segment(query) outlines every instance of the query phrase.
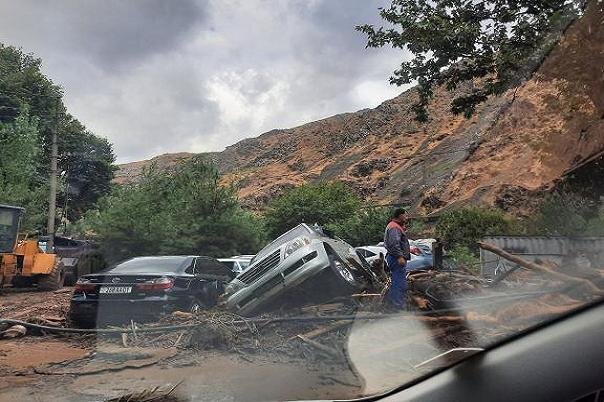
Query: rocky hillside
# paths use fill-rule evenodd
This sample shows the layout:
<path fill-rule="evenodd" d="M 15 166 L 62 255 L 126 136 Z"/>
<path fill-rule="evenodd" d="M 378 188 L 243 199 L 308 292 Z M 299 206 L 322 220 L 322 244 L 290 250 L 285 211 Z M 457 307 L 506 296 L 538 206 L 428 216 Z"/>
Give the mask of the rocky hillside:
<path fill-rule="evenodd" d="M 597 2 L 593 2 L 585 16 L 569 28 L 565 36 L 530 80 L 499 97 L 493 97 L 479 107 L 472 119 L 451 115 L 448 111 L 453 95 L 445 91 L 438 91 L 430 107 L 430 121 L 424 124 L 416 122 L 411 108 L 415 98 L 414 91 L 408 91 L 376 108 L 338 115 L 290 129 L 269 131 L 256 138 L 244 140 L 219 153 L 206 154 L 225 174 L 225 181 L 236 185 L 240 198 L 250 206 L 262 205 L 285 189 L 310 181 L 339 180 L 347 182 L 362 196 L 380 203 L 409 203 L 419 212 L 430 213 L 451 205 L 480 204 L 497 205 L 505 209 L 517 203 L 518 199 L 547 188 L 569 172 L 604 155 L 604 13 Z M 191 154 L 168 154 L 146 161 L 121 165 L 116 180 L 121 183 L 136 180 L 142 168 L 153 161 L 165 167 L 172 166 Z"/>

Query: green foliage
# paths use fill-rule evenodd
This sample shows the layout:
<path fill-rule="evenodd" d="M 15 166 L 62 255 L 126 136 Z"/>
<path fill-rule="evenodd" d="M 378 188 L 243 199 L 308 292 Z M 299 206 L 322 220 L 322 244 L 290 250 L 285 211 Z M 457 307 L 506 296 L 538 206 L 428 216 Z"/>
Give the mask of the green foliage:
<path fill-rule="evenodd" d="M 469 248 L 465 246 L 459 245 L 455 245 L 447 254 L 457 268 L 463 267 L 478 274 L 480 270 L 479 264 L 480 260 L 473 251 Z"/>
<path fill-rule="evenodd" d="M 419 219 L 411 219 L 407 225 L 408 228 L 407 233 L 408 237 L 415 239 L 424 237 L 426 233 L 429 229 L 425 222 Z"/>
<path fill-rule="evenodd" d="M 67 182 L 58 198 L 59 211 L 67 199 L 67 217 L 72 220 L 77 219 L 103 195 L 108 193 L 114 170 L 112 166 L 115 158 L 110 144 L 106 140 L 88 132 L 83 125 L 67 113 L 62 101 L 62 90 L 41 72 L 41 60 L 14 47 L 0 44 L 0 122 L 4 124 L 15 124 L 20 116 L 28 115 L 36 118 L 37 148 L 35 163 L 29 164 L 29 168 L 35 168 L 37 177 L 37 187 L 31 188 L 30 183 L 23 184 L 35 193 L 42 193 L 47 185 L 50 161 L 50 146 L 53 131 L 57 132 L 59 149 L 59 171 L 64 173 Z M 28 208 L 28 214 L 43 215 L 47 207 L 42 203 L 34 209 Z M 11 193 L 17 189 L 6 190 L 5 197 L 21 200 L 20 195 Z M 23 143 L 24 152 L 31 148 L 29 143 Z M 40 230 L 43 226 L 42 219 L 38 226 Z"/>
<path fill-rule="evenodd" d="M 241 209 L 231 188 L 220 186 L 217 169 L 196 158 L 181 166 L 173 175 L 158 171 L 152 167 L 138 185 L 115 187 L 111 194 L 100 200 L 98 210 L 88 212 L 80 226 L 82 232 L 93 233 L 100 241 L 106 258 L 113 261 L 140 255 L 177 254 L 196 254 L 222 256 L 245 253 L 254 253 L 263 245 L 263 228 L 259 219 Z"/>
<path fill-rule="evenodd" d="M 388 27 L 377 28 L 371 25 L 356 26 L 358 30 L 368 35 L 367 47 L 380 47 L 387 45 L 412 53 L 411 60 L 402 63 L 390 79 L 391 84 L 401 85 L 418 82 L 419 100 L 415 106 L 416 117 L 422 122 L 428 119 L 426 108 L 429 100 L 432 96 L 434 86 L 443 85 L 450 91 L 455 90 L 461 83 L 484 78 L 453 100 L 451 110 L 455 113 L 462 113 L 468 117 L 472 115 L 477 104 L 486 100 L 488 96 L 502 93 L 507 89 L 516 85 L 536 68 L 542 58 L 557 40 L 565 27 L 582 12 L 583 0 L 497 0 L 477 1 L 455 0 L 432 1 L 424 0 L 392 0 L 391 7 L 379 10 Z"/>
<path fill-rule="evenodd" d="M 39 184 L 36 172 L 38 164 L 38 156 L 40 152 L 37 119 L 29 116 L 27 108 L 23 108 L 18 115 L 10 122 L 0 122 L 0 203 L 25 207 L 28 212 L 23 223 L 23 230 L 32 231 L 44 224 L 44 218 L 40 211 L 44 209 L 45 194 Z"/>
<path fill-rule="evenodd" d="M 473 207 L 450 211 L 439 218 L 436 227 L 437 236 L 442 239 L 444 246 L 450 249 L 454 249 L 457 247 L 464 247 L 474 252 L 478 251 L 477 241 L 483 237 L 489 235 L 498 235 L 507 234 L 511 231 L 512 225 L 511 221 L 504 216 L 502 212 L 496 210 Z"/>
<path fill-rule="evenodd" d="M 116 168 L 113 164 L 115 160 L 111 144 L 104 138 L 92 134 L 78 121 L 69 115 L 63 119 L 60 131 L 59 142 L 60 155 L 59 164 L 64 173 L 65 181 L 64 189 L 58 200 L 60 206 L 67 205 L 66 218 L 71 221 L 79 219 L 85 211 L 93 207 L 99 198 L 111 191 L 111 184 Z"/>
<path fill-rule="evenodd" d="M 604 236 L 604 205 L 600 205 L 595 216 L 594 216 L 587 220 L 585 227 L 585 231 L 583 233 L 584 236 Z"/>
<path fill-rule="evenodd" d="M 530 220 L 527 225 L 528 234 L 550 236 L 600 236 L 604 235 L 604 206 L 600 206 L 599 208 L 590 201 L 579 195 L 571 193 L 555 193 L 548 196 L 541 205 L 539 211 L 534 219 Z"/>
<path fill-rule="evenodd" d="M 366 208 L 361 208 L 344 220 L 328 224 L 327 227 L 332 230 L 338 236 L 354 246 L 372 245 L 383 241 L 385 227 L 388 223 L 390 219 L 390 212 L 387 208 L 366 206 Z"/>
<path fill-rule="evenodd" d="M 338 182 L 329 183 L 322 182 L 317 184 L 306 184 L 288 191 L 271 202 L 265 217 L 270 234 L 275 237 L 283 233 L 301 223 L 325 225 L 340 224 L 352 218 L 360 206 L 360 200 L 345 184 Z"/>

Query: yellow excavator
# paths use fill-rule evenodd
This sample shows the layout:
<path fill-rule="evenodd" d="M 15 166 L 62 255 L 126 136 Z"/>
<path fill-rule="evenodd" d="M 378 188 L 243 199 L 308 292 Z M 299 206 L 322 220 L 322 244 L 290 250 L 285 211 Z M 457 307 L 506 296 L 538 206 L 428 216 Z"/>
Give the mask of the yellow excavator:
<path fill-rule="evenodd" d="M 65 279 L 65 268 L 56 254 L 44 252 L 38 239 L 31 239 L 26 236 L 19 240 L 19 232 L 22 218 L 25 212 L 24 208 L 5 205 L 0 205 L 0 289 L 8 284 L 18 287 L 32 286 L 36 283 L 39 290 L 56 290 L 62 287 Z"/>

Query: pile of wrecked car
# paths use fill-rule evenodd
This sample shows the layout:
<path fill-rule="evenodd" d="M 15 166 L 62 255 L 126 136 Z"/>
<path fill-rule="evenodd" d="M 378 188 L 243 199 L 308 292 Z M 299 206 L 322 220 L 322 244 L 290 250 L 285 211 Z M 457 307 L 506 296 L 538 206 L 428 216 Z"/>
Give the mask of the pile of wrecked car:
<path fill-rule="evenodd" d="M 169 256 L 139 257 L 128 260 L 99 273 L 82 276 L 76 283 L 72 300 L 70 317 L 73 322 L 83 325 L 92 325 L 117 319 L 128 320 L 132 317 L 142 318 L 178 310 L 193 312 L 222 303 L 231 311 L 246 317 L 268 311 L 273 311 L 308 302 L 319 303 L 365 291 L 379 291 L 382 285 L 370 265 L 360 253 L 347 243 L 318 227 L 302 223 L 280 236 L 253 256 L 238 256 L 219 260 L 203 256 Z"/>

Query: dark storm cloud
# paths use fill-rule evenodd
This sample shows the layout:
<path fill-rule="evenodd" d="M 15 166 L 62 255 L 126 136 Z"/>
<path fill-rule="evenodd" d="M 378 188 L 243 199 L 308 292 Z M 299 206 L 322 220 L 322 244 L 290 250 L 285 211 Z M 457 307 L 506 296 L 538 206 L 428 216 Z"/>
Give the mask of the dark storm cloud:
<path fill-rule="evenodd" d="M 0 1 L 0 41 L 22 47 L 43 59 L 46 73 L 65 88 L 65 99 L 69 110 L 95 132 L 106 136 L 113 142 L 120 161 L 134 160 L 165 152 L 219 150 L 239 140 L 275 128 L 289 127 L 338 113 L 374 106 L 401 91 L 386 84 L 388 76 L 401 60 L 402 54 L 389 49 L 365 49 L 365 39 L 353 26 L 364 23 L 379 23 L 377 7 L 386 5 L 387 0 L 251 0 L 165 1 L 161 0 L 131 1 Z"/>
<path fill-rule="evenodd" d="M 5 3 L 2 8 L 2 31 L 23 30 L 23 34 L 34 38 L 60 51 L 76 53 L 89 58 L 100 67 L 110 67 L 162 52 L 177 45 L 194 25 L 204 21 L 205 15 L 203 7 L 192 0 L 167 1 L 161 0 L 128 1 L 124 0 L 60 0 L 44 1 L 20 0 Z"/>

